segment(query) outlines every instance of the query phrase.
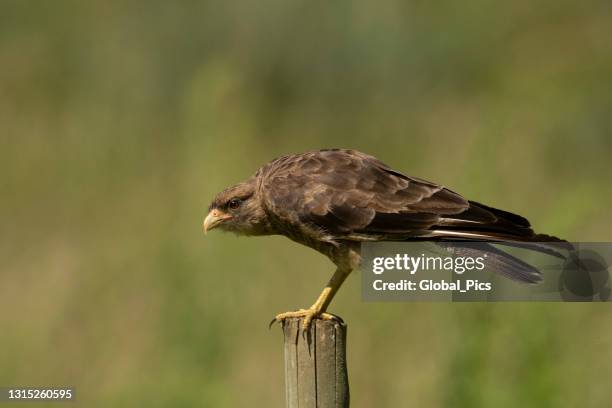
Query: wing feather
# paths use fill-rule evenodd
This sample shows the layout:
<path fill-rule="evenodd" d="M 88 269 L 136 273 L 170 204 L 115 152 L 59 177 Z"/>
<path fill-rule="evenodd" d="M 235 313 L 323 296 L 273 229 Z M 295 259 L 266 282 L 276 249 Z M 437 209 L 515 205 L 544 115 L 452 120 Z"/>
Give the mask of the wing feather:
<path fill-rule="evenodd" d="M 428 236 L 437 238 L 496 239 L 530 240 L 536 237 L 527 220 L 521 216 L 468 200 L 443 186 L 424 180 L 407 176 L 391 168 L 374 157 L 352 150 L 331 149 L 283 157 L 275 160 L 261 170 L 264 198 L 267 208 L 284 222 L 310 225 L 316 230 L 331 234 L 337 239 L 358 240 L 388 240 L 405 239 L 409 236 Z"/>
<path fill-rule="evenodd" d="M 352 150 L 332 149 L 282 157 L 263 167 L 256 176 L 264 207 L 280 233 L 310 246 L 319 241 L 336 245 L 339 241 L 366 241 L 427 239 L 440 242 L 452 240 L 471 241 L 493 240 L 497 241 L 528 243 L 528 248 L 557 256 L 558 251 L 542 246 L 539 242 L 565 242 L 553 237 L 535 234 L 526 219 L 518 215 L 467 200 L 458 194 L 440 185 L 402 174 L 371 156 Z M 491 246 L 491 255 L 496 261 L 501 273 L 521 281 L 537 282 L 540 278 L 536 269 Z M 467 243 L 461 250 L 470 251 Z"/>

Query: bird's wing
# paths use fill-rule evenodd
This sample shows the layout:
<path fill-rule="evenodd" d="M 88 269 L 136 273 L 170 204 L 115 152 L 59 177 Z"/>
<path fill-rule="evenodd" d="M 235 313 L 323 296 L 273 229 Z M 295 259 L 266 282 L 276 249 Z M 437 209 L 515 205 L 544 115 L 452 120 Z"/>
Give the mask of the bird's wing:
<path fill-rule="evenodd" d="M 326 150 L 279 158 L 263 169 L 262 173 L 266 204 L 278 216 L 290 223 L 300 223 L 313 226 L 339 239 L 355 240 L 359 241 L 405 239 L 411 237 L 439 237 L 477 239 L 497 238 L 506 239 L 534 236 L 527 220 L 520 216 L 468 201 L 456 193 L 437 184 L 405 175 L 392 169 L 372 156 L 350 150 Z"/>
<path fill-rule="evenodd" d="M 558 250 L 571 245 L 554 237 L 535 234 L 526 219 L 518 215 L 466 200 L 458 194 L 439 185 L 397 172 L 375 158 L 356 151 L 338 150 L 327 150 L 280 158 L 263 168 L 258 175 L 265 206 L 284 230 L 280 232 L 308 245 L 315 241 L 337 242 L 342 240 L 363 241 L 433 239 L 442 244 L 449 241 L 463 241 L 455 244 L 457 250 L 466 253 L 474 250 L 470 241 L 497 241 L 505 245 L 516 246 L 562 257 Z M 489 262 L 499 273 L 521 282 L 537 282 L 542 279 L 538 270 L 503 251 L 487 244 L 478 246 L 478 250 L 489 254 Z"/>

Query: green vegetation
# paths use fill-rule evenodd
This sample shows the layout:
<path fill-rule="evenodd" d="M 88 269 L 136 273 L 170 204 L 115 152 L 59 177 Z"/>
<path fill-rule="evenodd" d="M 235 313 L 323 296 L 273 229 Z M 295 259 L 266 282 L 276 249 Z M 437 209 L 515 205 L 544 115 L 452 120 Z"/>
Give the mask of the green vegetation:
<path fill-rule="evenodd" d="M 612 124 L 610 81 L 612 70 L 612 7 L 601 1 L 435 2 L 226 2 L 57 1 L 49 2 L 5 1 L 0 6 L 0 339 L 0 385 L 65 385 L 75 387 L 79 407 L 280 407 L 284 405 L 281 333 L 265 326 L 275 313 L 310 305 L 333 269 L 331 263 L 314 252 L 279 237 L 247 239 L 214 232 L 204 238 L 200 227 L 209 202 L 217 191 L 252 174 L 260 165 L 279 155 L 324 147 L 352 147 L 374 155 L 406 173 L 440 182 L 470 198 L 526 215 L 538 230 L 577 241 L 610 241 Z M 606 304 L 381 304 L 360 302 L 360 279 L 352 276 L 331 307 L 349 322 L 349 365 L 353 407 L 599 407 L 611 405 L 612 313 Z"/>

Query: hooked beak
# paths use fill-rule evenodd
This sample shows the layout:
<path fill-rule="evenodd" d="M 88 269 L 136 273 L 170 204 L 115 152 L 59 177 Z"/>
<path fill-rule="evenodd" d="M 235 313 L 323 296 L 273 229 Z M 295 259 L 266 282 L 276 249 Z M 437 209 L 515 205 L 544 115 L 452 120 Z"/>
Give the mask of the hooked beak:
<path fill-rule="evenodd" d="M 223 222 L 233 217 L 229 216 L 231 215 L 224 214 L 217 209 L 213 209 L 209 213 L 204 220 L 203 225 L 203 230 L 205 234 L 210 230 L 216 227 Z"/>

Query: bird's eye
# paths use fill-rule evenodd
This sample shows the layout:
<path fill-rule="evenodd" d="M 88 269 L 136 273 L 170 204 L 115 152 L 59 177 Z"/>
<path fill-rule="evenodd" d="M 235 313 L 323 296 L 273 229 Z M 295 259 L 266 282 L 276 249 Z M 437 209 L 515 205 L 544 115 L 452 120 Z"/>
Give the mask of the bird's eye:
<path fill-rule="evenodd" d="M 228 204 L 228 208 L 234 210 L 240 207 L 241 203 L 241 200 L 236 198 L 235 199 L 231 199 Z"/>

